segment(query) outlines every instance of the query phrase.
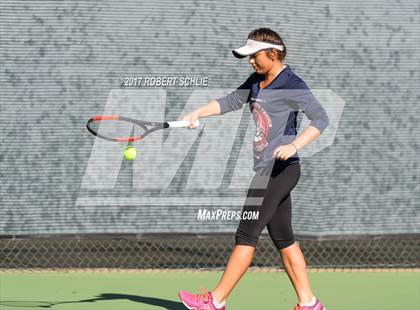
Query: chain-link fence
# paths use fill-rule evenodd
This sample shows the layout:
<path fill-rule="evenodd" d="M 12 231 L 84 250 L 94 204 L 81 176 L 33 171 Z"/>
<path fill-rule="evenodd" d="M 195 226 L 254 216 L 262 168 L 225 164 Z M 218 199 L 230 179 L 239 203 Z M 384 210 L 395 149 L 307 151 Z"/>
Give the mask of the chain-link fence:
<path fill-rule="evenodd" d="M 4 236 L 0 241 L 0 268 L 98 268 L 143 269 L 155 268 L 166 269 L 176 269 L 187 268 L 196 269 L 219 268 L 224 267 L 234 245 L 234 234 L 188 235 L 172 235 L 161 235 L 140 236 L 132 235 L 89 235 L 67 236 L 30 236 L 10 237 Z M 420 268 L 420 236 L 396 236 L 390 237 L 378 236 L 353 239 L 329 240 L 322 240 L 298 239 L 299 244 L 305 256 L 308 268 Z M 280 256 L 268 235 L 261 235 L 251 267 L 283 268 Z"/>

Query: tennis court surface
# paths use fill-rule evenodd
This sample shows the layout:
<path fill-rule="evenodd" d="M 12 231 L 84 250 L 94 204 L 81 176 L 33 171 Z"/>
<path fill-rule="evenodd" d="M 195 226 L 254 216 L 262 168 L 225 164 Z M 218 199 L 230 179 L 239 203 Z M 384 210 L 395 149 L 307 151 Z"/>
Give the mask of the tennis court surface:
<path fill-rule="evenodd" d="M 94 309 L 138 309 L 185 309 L 176 296 L 179 289 L 198 291 L 201 286 L 209 288 L 215 285 L 222 271 L 184 272 L 179 271 L 151 272 L 108 271 L 104 272 L 87 271 L 79 272 L 41 271 L 31 272 L 13 271 L 0 272 L 0 309 L 41 309 L 45 308 L 85 310 Z M 412 271 L 364 272 L 338 272 L 318 271 L 309 273 L 312 285 L 319 296 L 324 302 L 327 309 L 338 310 L 411 310 L 420 309 L 419 293 L 420 289 L 420 274 L 417 269 Z M 290 309 L 295 303 L 295 297 L 285 272 L 263 272 L 253 271 L 246 274 L 228 300 L 227 309 L 240 310 Z"/>

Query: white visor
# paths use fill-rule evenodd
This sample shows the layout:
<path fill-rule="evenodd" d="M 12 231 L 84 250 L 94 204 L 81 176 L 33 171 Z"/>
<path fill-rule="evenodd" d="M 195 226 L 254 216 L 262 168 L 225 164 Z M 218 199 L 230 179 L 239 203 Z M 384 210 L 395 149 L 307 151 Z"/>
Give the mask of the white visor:
<path fill-rule="evenodd" d="M 266 42 L 257 41 L 249 39 L 248 39 L 245 45 L 239 48 L 232 50 L 233 55 L 238 58 L 243 58 L 250 55 L 254 54 L 259 51 L 262 50 L 272 48 L 282 51 L 284 49 L 283 45 L 278 45 Z"/>

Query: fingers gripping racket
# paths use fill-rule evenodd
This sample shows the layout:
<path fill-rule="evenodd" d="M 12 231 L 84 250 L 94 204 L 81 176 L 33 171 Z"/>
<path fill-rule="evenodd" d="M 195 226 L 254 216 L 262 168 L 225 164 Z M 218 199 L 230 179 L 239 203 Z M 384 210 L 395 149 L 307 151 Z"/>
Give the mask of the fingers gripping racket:
<path fill-rule="evenodd" d="M 96 136 L 105 140 L 117 142 L 132 142 L 144 139 L 148 135 L 153 132 L 160 129 L 188 127 L 191 123 L 188 121 L 152 122 L 138 120 L 118 115 L 98 115 L 88 119 L 86 126 L 89 132 Z M 199 126 L 199 122 L 197 119 L 194 123 L 195 126 Z"/>

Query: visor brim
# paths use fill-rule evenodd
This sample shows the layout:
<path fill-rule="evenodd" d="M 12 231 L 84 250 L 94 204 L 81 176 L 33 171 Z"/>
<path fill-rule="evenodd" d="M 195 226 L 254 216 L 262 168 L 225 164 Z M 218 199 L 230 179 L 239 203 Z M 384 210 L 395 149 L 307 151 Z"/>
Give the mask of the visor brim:
<path fill-rule="evenodd" d="M 244 58 L 246 57 L 254 54 L 263 49 L 260 48 L 260 49 L 251 48 L 247 46 L 243 46 L 243 47 L 236 49 L 232 50 L 233 55 L 237 58 Z"/>

